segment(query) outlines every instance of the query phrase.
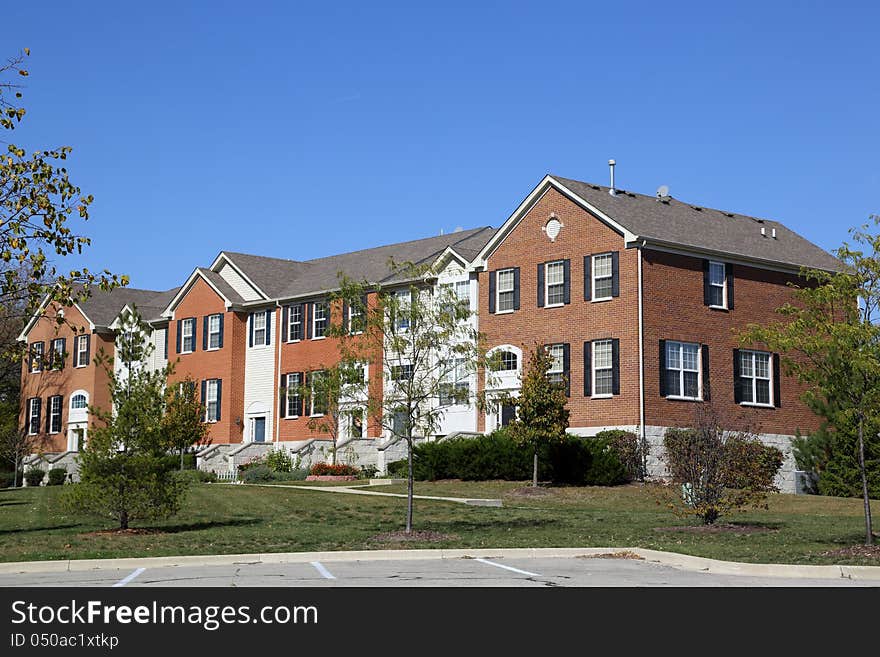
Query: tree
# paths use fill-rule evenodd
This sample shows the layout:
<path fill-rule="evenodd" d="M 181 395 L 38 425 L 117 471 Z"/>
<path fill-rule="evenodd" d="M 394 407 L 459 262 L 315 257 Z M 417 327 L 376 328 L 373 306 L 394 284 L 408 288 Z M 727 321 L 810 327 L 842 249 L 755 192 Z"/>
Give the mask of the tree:
<path fill-rule="evenodd" d="M 533 466 L 532 487 L 538 487 L 538 455 L 541 447 L 564 439 L 569 422 L 569 413 L 565 391 L 565 382 L 552 382 L 547 373 L 553 363 L 552 357 L 543 346 L 535 345 L 531 352 L 518 397 L 505 398 L 504 403 L 511 403 L 517 405 L 517 418 L 510 423 L 507 428 L 508 433 L 515 442 L 531 450 L 533 454 Z"/>
<path fill-rule="evenodd" d="M 186 451 L 194 446 L 206 446 L 210 444 L 209 427 L 204 421 L 205 408 L 196 393 L 196 382 L 188 375 L 183 381 L 176 385 L 172 385 L 166 390 L 165 411 L 162 420 L 162 428 L 168 449 L 178 451 L 180 455 L 180 470 L 184 470 L 184 455 Z"/>
<path fill-rule="evenodd" d="M 796 289 L 796 304 L 787 304 L 776 310 L 784 319 L 765 326 L 751 324 L 741 338 L 743 344 L 762 343 L 772 350 L 781 352 L 784 369 L 808 387 L 802 397 L 813 411 L 826 419 L 836 434 L 833 444 L 856 459 L 864 508 L 866 545 L 872 545 L 874 541 L 869 490 L 869 471 L 880 467 L 879 454 L 870 455 L 871 440 L 865 434 L 874 432 L 880 424 L 880 261 L 880 234 L 869 234 L 870 224 L 849 230 L 858 248 L 851 248 L 846 242 L 835 251 L 842 268 L 836 272 L 808 269 L 801 271 L 807 285 Z M 880 216 L 871 216 L 875 229 L 880 223 Z"/>
<path fill-rule="evenodd" d="M 112 412 L 90 406 L 90 411 L 97 420 L 91 428 L 89 440 L 79 456 L 80 482 L 69 488 L 67 503 L 77 510 L 116 520 L 120 530 L 126 530 L 133 520 L 168 517 L 179 511 L 185 484 L 168 465 L 167 444 L 163 419 L 165 399 L 164 387 L 171 365 L 152 371 L 145 365 L 153 347 L 143 337 L 149 330 L 135 311 L 125 318 L 117 340 L 117 354 L 121 367 L 115 370 L 113 359 L 102 352 L 96 356 L 96 364 L 104 369 L 108 377 Z"/>
<path fill-rule="evenodd" d="M 366 400 L 367 413 L 395 438 L 407 442 L 407 504 L 405 533 L 412 533 L 413 503 L 413 446 L 416 438 L 436 435 L 450 403 L 464 403 L 474 398 L 472 381 L 485 356 L 484 340 L 471 323 L 472 312 L 468 304 L 459 301 L 452 290 L 445 286 L 433 287 L 437 274 L 431 267 L 389 262 L 391 274 L 385 287 L 342 277 L 340 291 L 334 298 L 344 306 L 343 321 L 336 325 L 341 361 L 351 363 L 371 363 L 372 371 L 382 371 L 382 388 L 362 382 L 358 393 L 354 387 L 351 392 Z"/>
<path fill-rule="evenodd" d="M 5 154 L 0 155 L 0 263 L 6 266 L 0 268 L 0 308 L 10 308 L 20 303 L 26 316 L 32 314 L 47 294 L 64 306 L 88 297 L 91 287 L 96 285 L 105 290 L 128 283 L 128 277 L 115 275 L 106 270 L 97 275 L 85 268 L 62 273 L 47 255 L 64 256 L 80 253 L 92 240 L 75 232 L 71 225 L 78 219 L 88 221 L 92 195 L 82 195 L 81 189 L 70 180 L 65 162 L 73 149 L 68 146 L 36 151 L 28 155 L 25 148 L 8 142 Z M 30 51 L 26 49 L 0 64 L 0 130 L 12 132 L 25 116 L 26 111 L 21 104 L 22 86 L 13 80 L 28 77 L 28 71 L 21 66 Z M 30 277 L 24 280 L 16 273 L 21 268 L 28 269 Z"/>

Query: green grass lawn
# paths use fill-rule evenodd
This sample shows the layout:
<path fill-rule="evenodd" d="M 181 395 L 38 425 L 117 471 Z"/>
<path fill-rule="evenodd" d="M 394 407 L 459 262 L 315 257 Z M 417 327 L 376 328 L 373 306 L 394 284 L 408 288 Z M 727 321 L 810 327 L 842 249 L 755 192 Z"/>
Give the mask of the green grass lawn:
<path fill-rule="evenodd" d="M 376 534 L 403 529 L 405 498 L 359 496 L 286 488 L 208 484 L 193 485 L 180 515 L 170 521 L 134 523 L 154 533 L 126 535 L 92 534 L 97 530 L 114 528 L 112 523 L 63 513 L 58 502 L 62 487 L 52 487 L 0 490 L 0 561 L 360 549 L 399 547 L 643 547 L 736 561 L 794 563 L 854 563 L 880 565 L 880 559 L 834 559 L 820 555 L 825 551 L 862 543 L 864 535 L 861 500 L 807 496 L 773 495 L 768 509 L 721 518 L 723 523 L 759 524 L 767 530 L 754 533 L 698 533 L 655 529 L 694 523 L 676 517 L 661 504 L 657 487 L 632 485 L 610 488 L 554 488 L 539 497 L 518 494 L 525 482 L 417 482 L 416 494 L 504 499 L 504 508 L 474 507 L 437 501 L 415 500 L 415 529 L 429 530 L 449 536 L 441 542 L 401 544 L 374 541 Z M 379 492 L 405 492 L 405 485 L 376 487 Z"/>

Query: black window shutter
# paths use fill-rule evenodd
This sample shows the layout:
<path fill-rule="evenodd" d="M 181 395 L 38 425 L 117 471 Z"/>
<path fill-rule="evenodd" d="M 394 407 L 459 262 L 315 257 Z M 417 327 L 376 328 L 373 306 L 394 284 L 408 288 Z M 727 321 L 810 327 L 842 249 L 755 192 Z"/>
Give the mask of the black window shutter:
<path fill-rule="evenodd" d="M 209 319 L 209 316 L 205 316 L 203 319 L 203 350 L 207 350 L 208 348 Z"/>
<path fill-rule="evenodd" d="M 182 320 L 177 320 L 176 328 L 177 326 L 176 335 L 176 353 L 179 354 L 181 353 L 182 336 Z"/>
<path fill-rule="evenodd" d="M 734 280 L 733 265 L 728 262 L 725 266 L 725 271 L 727 287 L 727 306 L 728 310 L 734 309 Z"/>
<path fill-rule="evenodd" d="M 62 348 L 61 353 L 59 356 L 60 361 L 59 368 L 63 369 L 65 365 L 67 352 L 66 338 L 61 338 Z"/>
<path fill-rule="evenodd" d="M 37 431 L 39 431 L 41 420 L 42 414 L 41 416 L 42 398 L 35 398 L 34 401 L 36 408 L 36 419 Z"/>
<path fill-rule="evenodd" d="M 300 416 L 304 415 L 308 412 L 309 400 L 310 396 L 307 388 L 309 377 L 309 372 L 303 372 L 301 378 L 300 377 L 302 393 L 300 397 L 302 403 L 300 407 L 301 409 Z"/>
<path fill-rule="evenodd" d="M 305 339 L 311 339 L 311 318 L 312 310 L 311 312 L 312 303 L 303 303 L 303 309 L 302 316 L 305 327 Z"/>
<path fill-rule="evenodd" d="M 223 348 L 224 330 L 224 315 L 220 313 L 219 318 L 219 348 Z"/>
<path fill-rule="evenodd" d="M 48 352 L 45 359 L 46 361 L 46 365 L 48 370 L 52 370 L 54 367 L 54 340 L 50 340 L 48 343 L 49 347 Z"/>
<path fill-rule="evenodd" d="M 301 394 L 301 390 L 296 391 L 299 399 L 297 404 L 296 413 L 298 416 L 302 416 L 304 412 L 303 404 L 304 402 L 304 395 Z M 304 372 L 300 372 L 296 374 L 297 385 L 301 387 L 305 385 Z"/>
<path fill-rule="evenodd" d="M 780 364 L 779 354 L 773 352 L 772 356 L 773 364 L 773 395 L 774 407 L 779 408 L 782 406 L 781 401 L 781 387 Z"/>
<path fill-rule="evenodd" d="M 537 307 L 544 307 L 545 303 L 544 290 L 545 286 L 544 269 L 544 263 L 537 264 Z"/>
<path fill-rule="evenodd" d="M 742 396 L 742 386 L 740 376 L 741 371 L 740 368 L 740 349 L 733 349 L 733 367 L 734 389 L 734 399 L 735 403 L 739 403 L 743 401 Z"/>
<path fill-rule="evenodd" d="M 591 255 L 587 255 L 583 257 L 584 266 L 583 264 L 584 280 L 584 300 L 587 301 L 591 300 L 592 275 L 591 262 Z"/>
<path fill-rule="evenodd" d="M 708 307 L 711 303 L 710 290 L 710 264 L 709 260 L 702 260 L 703 272 L 703 293 L 704 291 L 703 304 Z"/>
<path fill-rule="evenodd" d="M 271 345 L 271 332 L 273 312 L 272 310 L 265 310 L 265 323 L 266 327 L 265 334 L 265 345 Z"/>
<path fill-rule="evenodd" d="M 666 341 L 661 339 L 659 342 L 659 358 L 658 362 L 659 370 L 659 391 L 661 397 L 667 397 L 666 384 Z"/>
<path fill-rule="evenodd" d="M 284 306 L 282 313 L 282 320 L 281 333 L 278 339 L 283 342 L 287 342 L 290 340 L 289 327 L 289 313 L 290 309 L 288 306 Z"/>
<path fill-rule="evenodd" d="M 570 343 L 563 343 L 563 373 L 565 381 L 565 386 L 566 396 L 570 396 L 570 384 L 571 380 L 570 373 Z"/>
<path fill-rule="evenodd" d="M 207 421 L 206 390 L 207 384 L 207 380 L 201 380 L 201 403 L 204 410 L 204 415 L 203 413 L 202 421 Z"/>
<path fill-rule="evenodd" d="M 563 262 L 563 271 L 564 275 L 563 290 L 563 304 L 570 304 L 570 260 L 566 258 Z"/>
<path fill-rule="evenodd" d="M 47 399 L 47 412 L 45 418 L 46 422 L 46 426 L 45 431 L 47 434 L 51 432 L 51 416 L 52 402 L 53 396 L 49 396 Z"/>
<path fill-rule="evenodd" d="M 703 395 L 702 397 L 703 401 L 709 401 L 711 392 L 710 387 L 710 372 L 709 349 L 708 345 L 702 343 L 701 348 L 701 362 Z"/>
<path fill-rule="evenodd" d="M 28 371 L 29 373 L 33 371 L 33 366 L 35 349 L 33 344 L 28 347 Z"/>
<path fill-rule="evenodd" d="M 513 269 L 514 280 L 513 297 L 513 310 L 520 310 L 520 269 L 521 268 L 517 267 Z"/>
<path fill-rule="evenodd" d="M 286 418 L 287 401 L 290 393 L 289 388 L 289 382 L 290 374 L 282 374 L 281 379 L 279 399 L 279 418 Z"/>
<path fill-rule="evenodd" d="M 249 320 L 249 336 L 248 343 L 249 347 L 253 347 L 254 341 L 254 320 L 255 314 L 251 313 Z"/>
<path fill-rule="evenodd" d="M 496 311 L 496 271 L 489 271 L 489 283 L 488 292 L 489 296 L 488 301 L 488 310 L 490 314 Z"/>
<path fill-rule="evenodd" d="M 583 369 L 584 385 L 584 396 L 587 397 L 591 396 L 592 392 L 591 343 L 592 342 L 586 341 L 583 343 L 584 353 L 584 365 Z"/>
<path fill-rule="evenodd" d="M 619 252 L 615 251 L 611 253 L 612 261 L 612 297 L 619 297 Z"/>
<path fill-rule="evenodd" d="M 90 352 L 91 345 L 90 344 L 90 340 L 91 336 L 90 335 L 86 335 L 86 366 L 87 366 L 91 363 Z"/>
<path fill-rule="evenodd" d="M 164 330 L 164 359 L 168 361 L 168 351 L 169 333 L 169 329 L 167 326 Z"/>
<path fill-rule="evenodd" d="M 614 338 L 612 341 L 612 395 L 620 395 L 620 376 L 619 353 L 619 339 Z"/>
<path fill-rule="evenodd" d="M 348 335 L 349 329 L 349 306 L 346 300 L 343 298 L 342 307 L 342 311 L 341 326 L 344 333 Z"/>
<path fill-rule="evenodd" d="M 193 344 L 193 352 L 197 351 L 197 323 L 196 318 L 191 318 L 184 320 L 191 323 L 192 330 Z"/>
<path fill-rule="evenodd" d="M 222 398 L 222 379 L 217 379 L 217 407 L 216 420 L 219 421 L 221 420 Z"/>

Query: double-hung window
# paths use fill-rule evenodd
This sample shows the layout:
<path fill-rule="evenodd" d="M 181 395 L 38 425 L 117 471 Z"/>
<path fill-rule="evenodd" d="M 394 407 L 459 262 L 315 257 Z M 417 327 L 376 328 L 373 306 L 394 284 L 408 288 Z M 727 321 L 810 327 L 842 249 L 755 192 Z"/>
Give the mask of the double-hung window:
<path fill-rule="evenodd" d="M 349 335 L 354 335 L 362 333 L 365 327 L 365 303 L 362 304 L 354 304 L 348 306 L 348 312 L 347 323 Z"/>
<path fill-rule="evenodd" d="M 57 338 L 52 341 L 51 346 L 51 368 L 55 370 L 63 369 L 65 356 L 65 338 Z"/>
<path fill-rule="evenodd" d="M 563 261 L 549 262 L 545 264 L 546 307 L 563 305 L 565 300 L 565 265 Z"/>
<path fill-rule="evenodd" d="M 410 380 L 413 375 L 413 368 L 412 364 L 405 364 L 403 365 L 393 365 L 391 369 L 391 377 L 393 381 Z"/>
<path fill-rule="evenodd" d="M 220 416 L 220 404 L 221 402 L 219 394 L 220 388 L 220 379 L 210 379 L 206 381 L 205 396 L 206 422 L 212 423 L 218 421 Z"/>
<path fill-rule="evenodd" d="M 601 340 L 592 342 L 593 384 L 593 397 L 611 396 L 614 392 L 613 383 L 613 351 L 612 340 Z"/>
<path fill-rule="evenodd" d="M 48 401 L 49 425 L 49 433 L 52 434 L 60 433 L 62 425 L 62 396 L 51 396 Z"/>
<path fill-rule="evenodd" d="M 357 408 L 346 412 L 348 423 L 348 438 L 360 438 L 364 437 L 364 427 L 365 429 L 364 416 L 365 413 L 363 408 Z"/>
<path fill-rule="evenodd" d="M 30 363 L 30 372 L 34 373 L 41 372 L 43 368 L 44 352 L 44 342 L 36 342 L 31 344 Z"/>
<path fill-rule="evenodd" d="M 288 308 L 288 341 L 298 341 L 303 339 L 304 335 L 303 308 L 303 304 L 298 304 Z"/>
<path fill-rule="evenodd" d="M 772 374 L 770 353 L 744 350 L 739 351 L 740 362 L 739 371 L 742 403 L 771 406 L 773 404 L 771 378 Z"/>
<path fill-rule="evenodd" d="M 506 312 L 514 310 L 514 288 L 515 282 L 514 269 L 505 269 L 497 272 L 497 293 L 496 312 Z"/>
<path fill-rule="evenodd" d="M 548 379 L 551 383 L 558 384 L 564 383 L 564 344 L 554 344 L 548 346 L 547 350 L 552 360 L 551 365 L 547 372 Z"/>
<path fill-rule="evenodd" d="M 251 320 L 253 323 L 253 345 L 259 345 L 264 346 L 266 343 L 266 334 L 267 328 L 266 323 L 267 317 L 265 312 L 257 312 L 251 315 Z"/>
<path fill-rule="evenodd" d="M 195 349 L 195 339 L 196 321 L 194 317 L 182 320 L 181 325 L 181 353 L 192 353 Z"/>
<path fill-rule="evenodd" d="M 613 298 L 613 257 L 611 253 L 592 256 L 592 283 L 593 287 L 592 292 L 592 300 L 596 301 Z"/>
<path fill-rule="evenodd" d="M 326 372 L 322 370 L 318 370 L 310 373 L 309 378 L 309 386 L 310 416 L 318 416 L 326 414 L 328 409 L 328 392 L 324 384 L 326 377 Z"/>
<path fill-rule="evenodd" d="M 208 317 L 208 323 L 207 321 L 208 331 L 207 346 L 209 350 L 219 349 L 221 345 L 221 314 L 213 314 Z"/>
<path fill-rule="evenodd" d="M 406 331 L 409 329 L 411 320 L 411 305 L 413 292 L 409 289 L 395 290 L 392 309 L 394 315 L 395 329 L 399 332 Z"/>
<path fill-rule="evenodd" d="M 710 261 L 709 266 L 709 284 L 708 288 L 709 302 L 709 306 L 715 308 L 727 308 L 727 299 L 726 272 L 724 263 Z"/>
<path fill-rule="evenodd" d="M 313 305 L 313 325 L 312 338 L 321 338 L 325 337 L 328 321 L 328 304 L 325 302 L 315 302 Z"/>
<path fill-rule="evenodd" d="M 456 358 L 453 365 L 448 371 L 444 377 L 444 381 L 440 384 L 440 405 L 443 406 L 466 404 L 469 397 L 470 390 L 468 361 L 463 358 Z"/>
<path fill-rule="evenodd" d="M 700 378 L 700 344 L 666 341 L 666 396 L 694 400 L 701 400 Z"/>
<path fill-rule="evenodd" d="M 302 377 L 301 373 L 290 373 L 286 375 L 285 389 L 286 395 L 286 409 L 285 417 L 291 418 L 300 416 L 302 409 L 302 397 L 301 393 Z"/>
<path fill-rule="evenodd" d="M 39 434 L 41 413 L 41 398 L 31 398 L 28 402 L 28 435 L 34 435 Z"/>
<path fill-rule="evenodd" d="M 89 365 L 89 347 L 90 335 L 81 335 L 76 337 L 75 362 L 75 367 L 85 367 Z"/>

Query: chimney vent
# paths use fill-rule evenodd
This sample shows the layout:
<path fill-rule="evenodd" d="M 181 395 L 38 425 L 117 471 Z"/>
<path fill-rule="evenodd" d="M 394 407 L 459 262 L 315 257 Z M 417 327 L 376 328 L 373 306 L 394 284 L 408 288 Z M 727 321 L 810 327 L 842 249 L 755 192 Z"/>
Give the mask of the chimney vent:
<path fill-rule="evenodd" d="M 761 226 L 761 235 L 764 237 L 766 237 L 766 230 L 764 226 Z"/>
<path fill-rule="evenodd" d="M 610 184 L 609 195 L 616 196 L 615 180 L 614 176 L 615 172 L 615 167 L 616 163 L 614 159 L 609 159 L 608 163 L 610 168 Z"/>
<path fill-rule="evenodd" d="M 773 239 L 776 239 L 777 235 L 776 234 L 776 230 L 777 229 L 773 228 L 771 230 L 771 235 Z"/>

